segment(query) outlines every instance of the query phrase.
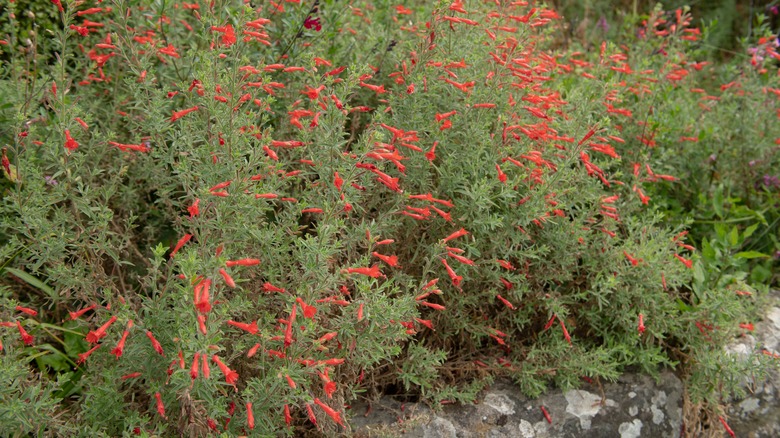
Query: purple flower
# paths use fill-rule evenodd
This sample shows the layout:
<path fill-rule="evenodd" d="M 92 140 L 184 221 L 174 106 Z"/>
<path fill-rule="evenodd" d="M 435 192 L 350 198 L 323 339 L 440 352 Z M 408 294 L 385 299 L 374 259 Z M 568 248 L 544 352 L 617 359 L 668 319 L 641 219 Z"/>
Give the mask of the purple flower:
<path fill-rule="evenodd" d="M 601 29 L 604 33 L 608 32 L 610 26 L 609 25 L 605 17 L 601 16 L 597 23 L 597 27 Z"/>
<path fill-rule="evenodd" d="M 44 176 L 46 183 L 52 186 L 56 186 L 58 183 L 58 181 L 52 177 L 50 176 Z"/>
<path fill-rule="evenodd" d="M 758 190 L 762 188 L 769 190 L 780 188 L 780 179 L 776 176 L 765 174 L 763 177 L 754 183 L 754 188 Z"/>

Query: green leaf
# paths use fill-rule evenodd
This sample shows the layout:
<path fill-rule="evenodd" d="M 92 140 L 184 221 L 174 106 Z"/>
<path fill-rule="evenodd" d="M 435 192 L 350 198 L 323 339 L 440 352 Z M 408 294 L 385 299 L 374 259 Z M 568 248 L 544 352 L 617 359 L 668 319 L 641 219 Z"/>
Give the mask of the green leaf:
<path fill-rule="evenodd" d="M 724 213 L 723 206 L 724 200 L 722 191 L 722 187 L 718 187 L 718 188 L 713 195 L 712 200 L 712 206 L 714 211 L 719 218 L 724 218 Z"/>
<path fill-rule="evenodd" d="M 33 276 L 23 271 L 13 268 L 6 267 L 5 271 L 26 282 L 31 286 L 36 288 L 44 292 L 48 295 L 53 299 L 57 298 L 56 292 L 43 282 L 39 280 Z"/>
<path fill-rule="evenodd" d="M 36 358 L 36 363 L 40 369 L 44 369 L 48 367 L 57 372 L 66 371 L 70 369 L 70 367 L 76 365 L 65 356 L 65 355 L 50 344 L 43 344 L 38 346 L 40 348 L 51 353 L 40 356 Z"/>
<path fill-rule="evenodd" d="M 751 280 L 757 283 L 765 283 L 768 279 L 772 277 L 772 271 L 763 266 L 759 264 L 754 267 L 751 272 L 750 276 Z"/>
<path fill-rule="evenodd" d="M 716 252 L 709 240 L 706 238 L 702 238 L 702 255 L 705 261 L 711 262 L 715 261 L 716 257 Z"/>
<path fill-rule="evenodd" d="M 693 278 L 696 283 L 700 285 L 703 285 L 705 281 L 706 277 L 703 266 L 702 262 L 698 262 L 694 264 L 693 273 Z"/>
<path fill-rule="evenodd" d="M 757 229 L 759 225 L 760 224 L 754 224 L 748 227 L 747 227 L 743 233 L 743 238 L 746 239 L 750 237 Z"/>
<path fill-rule="evenodd" d="M 689 312 L 693 310 L 693 308 L 687 304 L 682 301 L 682 300 L 678 298 L 677 301 L 677 305 L 678 309 L 682 312 Z"/>
<path fill-rule="evenodd" d="M 745 251 L 743 252 L 735 253 L 734 258 L 749 259 L 762 258 L 766 258 L 770 257 L 769 255 L 762 253 L 758 251 Z"/>
<path fill-rule="evenodd" d="M 734 226 L 731 231 L 729 235 L 729 242 L 731 246 L 736 246 L 739 242 L 739 232 L 738 227 Z"/>

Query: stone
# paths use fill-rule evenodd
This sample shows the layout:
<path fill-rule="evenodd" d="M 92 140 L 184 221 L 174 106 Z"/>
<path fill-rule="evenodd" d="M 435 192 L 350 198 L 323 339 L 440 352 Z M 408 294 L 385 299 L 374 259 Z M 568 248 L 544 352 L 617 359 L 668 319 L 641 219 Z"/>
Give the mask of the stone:
<path fill-rule="evenodd" d="M 510 399 L 506 394 L 490 393 L 484 397 L 484 403 L 488 406 L 494 409 L 503 415 L 513 415 L 515 412 L 515 402 Z"/>
<path fill-rule="evenodd" d="M 437 416 L 424 428 L 424 438 L 457 438 L 457 432 L 452 422 L 442 417 Z"/>
<path fill-rule="evenodd" d="M 521 438 L 536 438 L 536 433 L 533 425 L 529 422 L 527 420 L 521 419 L 518 426 Z"/>
<path fill-rule="evenodd" d="M 618 429 L 618 433 L 620 434 L 620 438 L 637 438 L 641 436 L 641 430 L 643 425 L 641 421 L 636 419 L 631 422 L 621 423 Z"/>
<path fill-rule="evenodd" d="M 728 424 L 738 437 L 756 438 L 761 437 L 775 437 L 780 436 L 780 401 L 777 397 L 777 391 L 780 386 L 780 373 L 776 366 L 765 379 L 756 379 L 752 376 L 745 376 L 744 386 L 748 395 L 742 400 L 732 400 L 728 412 Z M 780 291 L 773 291 L 771 295 L 774 305 L 768 308 L 765 319 L 755 323 L 753 332 L 738 339 L 726 348 L 727 353 L 731 354 L 744 361 L 755 360 L 756 355 L 762 355 L 761 348 L 773 354 L 780 353 Z"/>
<path fill-rule="evenodd" d="M 375 436 L 424 438 L 429 437 L 486 438 L 518 437 L 525 438 L 548 438 L 571 437 L 593 438 L 610 437 L 632 438 L 641 437 L 676 437 L 680 430 L 682 411 L 682 383 L 672 372 L 664 371 L 657 383 L 648 376 L 629 374 L 622 376 L 618 382 L 603 384 L 600 389 L 597 385 L 584 385 L 582 389 L 565 391 L 554 389 L 535 399 L 526 398 L 514 383 L 507 381 L 497 381 L 485 394 L 481 401 L 472 405 L 448 405 L 434 415 L 425 405 L 407 403 L 402 414 L 398 403 L 388 396 L 373 404 L 370 416 L 356 415 L 351 422 L 355 437 Z M 351 407 L 354 413 L 365 413 L 365 406 L 355 402 Z M 547 422 L 541 410 L 543 405 L 551 416 L 552 424 Z"/>
<path fill-rule="evenodd" d="M 567 402 L 566 412 L 578 418 L 580 422 L 580 426 L 583 430 L 587 430 L 591 428 L 591 419 L 600 411 L 602 403 L 601 397 L 595 394 L 580 390 L 572 390 L 565 393 L 564 396 Z"/>

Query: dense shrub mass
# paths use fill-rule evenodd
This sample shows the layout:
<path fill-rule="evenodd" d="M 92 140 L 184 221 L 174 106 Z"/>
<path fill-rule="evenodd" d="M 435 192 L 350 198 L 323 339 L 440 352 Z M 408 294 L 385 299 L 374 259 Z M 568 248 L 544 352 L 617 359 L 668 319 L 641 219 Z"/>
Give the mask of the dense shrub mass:
<path fill-rule="evenodd" d="M 5 1 L 1 119 L 3 174 L 1 197 L 0 378 L 12 384 L 0 388 L 2 435 L 44 434 L 73 436 L 253 434 L 262 435 L 346 432 L 350 400 L 389 392 L 438 404 L 471 400 L 497 376 L 513 378 L 527 394 L 538 395 L 550 384 L 572 388 L 583 381 L 613 380 L 629 366 L 654 374 L 661 365 L 675 366 L 687 378 L 688 400 L 708 413 L 701 421 L 717 424 L 723 398 L 737 392 L 744 376 L 760 374 L 774 358 L 757 350 L 754 361 L 739 362 L 722 353 L 725 342 L 751 330 L 776 264 L 778 217 L 778 86 L 776 41 L 758 25 L 751 52 L 727 64 L 708 64 L 707 32 L 691 27 L 687 10 L 649 12 L 622 39 L 589 49 L 559 48 L 560 15 L 542 4 L 520 1 L 395 2 L 390 0 L 243 2 L 52 1 L 60 26 L 17 41 L 18 4 Z"/>

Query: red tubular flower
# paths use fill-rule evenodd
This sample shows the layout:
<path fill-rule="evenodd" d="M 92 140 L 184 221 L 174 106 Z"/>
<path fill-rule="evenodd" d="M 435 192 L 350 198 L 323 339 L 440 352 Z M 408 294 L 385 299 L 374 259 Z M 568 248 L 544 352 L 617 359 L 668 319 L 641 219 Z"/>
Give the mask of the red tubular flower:
<path fill-rule="evenodd" d="M 247 402 L 246 404 L 247 414 L 247 423 L 250 430 L 254 430 L 255 424 L 252 407 L 252 403 Z"/>
<path fill-rule="evenodd" d="M 292 420 L 290 412 L 290 409 L 288 404 L 285 404 L 284 407 L 283 411 L 285 420 L 285 422 L 288 426 L 290 425 Z"/>
<path fill-rule="evenodd" d="M 161 395 L 159 391 L 155 393 L 156 403 L 156 408 L 159 415 L 167 419 L 166 415 L 165 414 L 165 408 L 163 403 L 161 399 Z"/>
<path fill-rule="evenodd" d="M 725 419 L 721 416 L 718 417 L 718 418 L 721 423 L 726 431 L 731 437 L 735 437 L 735 435 L 734 431 L 730 428 Z"/>
<path fill-rule="evenodd" d="M 334 181 L 333 183 L 339 192 L 340 191 L 342 190 L 343 183 L 343 179 L 339 176 L 338 172 L 334 172 Z"/>
<path fill-rule="evenodd" d="M 206 335 L 207 331 L 205 323 L 206 317 L 202 314 L 198 314 L 197 317 L 199 328 L 202 334 Z"/>
<path fill-rule="evenodd" d="M 448 241 L 468 234 L 468 232 L 463 228 L 461 228 L 461 229 L 451 234 L 444 239 L 443 238 L 443 242 L 447 242 Z"/>
<path fill-rule="evenodd" d="M 26 332 L 26 331 L 21 325 L 19 321 L 16 321 L 16 324 L 24 344 L 29 346 L 32 345 L 33 341 L 34 341 L 34 337 Z"/>
<path fill-rule="evenodd" d="M 306 304 L 302 299 L 298 297 L 296 300 L 297 303 L 300 304 L 302 310 L 303 310 L 305 319 L 306 318 L 313 318 L 317 311 L 317 308 L 311 305 Z"/>
<path fill-rule="evenodd" d="M 122 356 L 125 344 L 125 342 L 129 334 L 129 331 L 125 330 L 120 340 L 117 345 L 111 352 L 111 354 L 114 354 L 118 360 L 121 356 Z"/>
<path fill-rule="evenodd" d="M 339 334 L 336 332 L 329 332 L 331 333 L 327 333 L 316 340 L 318 341 L 316 342 L 322 343 L 326 342 L 336 337 Z"/>
<path fill-rule="evenodd" d="M 1 162 L 6 174 L 10 175 L 12 174 L 10 166 L 11 166 L 10 161 L 7 156 L 7 148 L 3 147 L 5 148 L 2 148 L 2 156 L 0 159 Z"/>
<path fill-rule="evenodd" d="M 306 408 L 309 420 L 316 426 L 317 422 L 316 423 L 316 418 L 315 416 L 311 405 L 307 403 L 305 406 L 306 406 Z"/>
<path fill-rule="evenodd" d="M 379 266 L 375 264 L 369 268 L 370 267 L 347 268 L 347 273 L 354 273 L 368 276 L 374 278 L 384 277 L 384 276 L 379 269 Z"/>
<path fill-rule="evenodd" d="M 324 385 L 322 390 L 325 392 L 329 399 L 332 398 L 332 394 L 334 393 L 337 388 L 336 384 L 329 378 L 328 373 L 328 369 L 326 368 L 324 373 L 318 373 L 322 380 Z"/>
<path fill-rule="evenodd" d="M 89 127 L 87 123 L 80 118 L 76 117 L 75 120 L 85 131 L 89 131 Z"/>
<path fill-rule="evenodd" d="M 92 304 L 92 305 L 75 312 L 69 312 L 69 314 L 71 318 L 71 320 L 75 320 L 87 312 L 96 308 L 98 304 Z"/>
<path fill-rule="evenodd" d="M 295 382 L 289 375 L 285 375 L 288 385 L 291 389 L 296 389 L 297 386 Z"/>
<path fill-rule="evenodd" d="M 317 365 L 325 365 L 334 366 L 343 364 L 346 360 L 343 358 L 332 358 L 330 359 L 318 361 Z"/>
<path fill-rule="evenodd" d="M 691 269 L 693 261 L 689 259 L 686 259 L 681 256 L 677 254 L 674 254 L 675 257 L 681 262 L 689 269 Z"/>
<path fill-rule="evenodd" d="M 174 122 L 179 119 L 190 113 L 198 110 L 199 109 L 198 105 L 190 108 L 179 111 L 174 111 L 170 120 L 172 122 Z"/>
<path fill-rule="evenodd" d="M 389 255 L 391 256 L 381 254 L 377 252 L 372 252 L 372 254 L 389 265 L 391 267 L 399 267 L 398 262 L 398 257 L 395 255 Z"/>
<path fill-rule="evenodd" d="M 345 426 L 340 416 L 340 413 L 336 411 L 331 408 L 326 404 L 317 398 L 313 401 L 324 410 L 327 415 L 333 419 L 333 421 L 342 426 Z"/>
<path fill-rule="evenodd" d="M 198 375 L 199 368 L 198 367 L 198 361 L 200 357 L 200 353 L 195 353 L 190 372 L 191 379 L 193 380 L 197 379 Z"/>
<path fill-rule="evenodd" d="M 254 266 L 260 264 L 260 260 L 256 259 L 248 258 L 244 258 L 246 259 L 234 260 L 230 260 L 226 262 L 226 266 L 228 267 L 239 266 Z"/>
<path fill-rule="evenodd" d="M 292 329 L 296 315 L 297 306 L 293 305 L 288 322 L 287 327 L 285 330 L 284 339 L 284 344 L 285 348 L 292 344 L 293 339 L 292 336 Z"/>
<path fill-rule="evenodd" d="M 571 345 L 572 344 L 570 334 L 569 336 L 568 330 L 567 330 L 563 320 L 561 319 L 559 319 L 560 324 L 562 328 L 566 341 Z"/>
<path fill-rule="evenodd" d="M 448 256 L 453 258 L 461 263 L 468 265 L 475 265 L 474 261 L 471 260 L 467 258 L 454 253 L 450 251 L 450 252 L 447 253 Z"/>
<path fill-rule="evenodd" d="M 31 316 L 37 316 L 38 312 L 36 310 L 29 308 L 20 306 L 16 306 L 15 310 L 22 312 Z"/>
<path fill-rule="evenodd" d="M 425 301 L 418 301 L 418 304 L 428 307 L 432 308 L 432 309 L 441 311 L 446 309 L 446 307 L 438 304 L 432 303 Z"/>
<path fill-rule="evenodd" d="M 234 28 L 229 23 L 225 26 L 220 26 L 222 27 L 214 26 L 211 27 L 211 31 L 222 33 L 221 40 L 220 42 L 222 46 L 229 47 L 234 44 L 237 40 Z"/>
<path fill-rule="evenodd" d="M 208 358 L 206 354 L 204 352 L 201 362 L 202 367 L 201 368 L 203 375 L 204 378 L 207 379 L 210 377 L 210 368 L 208 364 Z"/>
<path fill-rule="evenodd" d="M 444 265 L 446 269 L 448 274 L 450 277 L 453 284 L 458 289 L 463 277 L 456 274 L 454 270 L 450 267 L 446 260 L 442 258 L 440 260 Z"/>
<path fill-rule="evenodd" d="M 638 327 L 638 331 L 640 335 L 644 333 L 646 328 L 645 327 L 644 322 L 644 318 L 643 314 L 640 313 L 638 317 L 639 317 Z"/>
<path fill-rule="evenodd" d="M 512 310 L 516 309 L 515 308 L 513 304 L 499 294 L 498 293 L 497 297 L 505 306 Z"/>
<path fill-rule="evenodd" d="M 226 272 L 224 268 L 222 268 L 218 271 L 223 278 L 228 287 L 232 288 L 236 288 L 236 284 L 232 277 Z"/>
<path fill-rule="evenodd" d="M 190 207 L 188 207 L 188 211 L 189 213 L 191 218 L 196 216 L 199 215 L 199 205 L 200 199 L 196 199 Z"/>
<path fill-rule="evenodd" d="M 98 349 L 101 345 L 102 344 L 98 344 L 86 352 L 78 355 L 79 359 L 77 362 L 77 365 L 80 365 L 84 363 L 92 353 Z"/>
<path fill-rule="evenodd" d="M 631 255 L 625 251 L 624 250 L 623 254 L 632 265 L 633 266 L 637 266 L 641 260 L 635 258 Z"/>
<path fill-rule="evenodd" d="M 105 324 L 96 330 L 88 333 L 86 337 L 86 341 L 92 344 L 97 343 L 101 339 L 107 335 L 106 330 L 117 320 L 117 316 L 112 316 Z"/>
<path fill-rule="evenodd" d="M 549 321 L 546 324 L 543 329 L 543 331 L 545 331 L 549 329 L 553 324 L 556 318 L 556 316 L 557 315 L 553 314 Z"/>
<path fill-rule="evenodd" d="M 264 293 L 265 292 L 273 292 L 284 293 L 287 291 L 283 288 L 280 288 L 271 284 L 271 283 L 266 282 L 262 285 Z"/>
<path fill-rule="evenodd" d="M 209 295 L 209 291 L 211 280 L 209 279 L 203 279 L 195 288 L 196 296 L 195 300 L 195 305 L 197 309 L 200 313 L 208 313 L 211 309 L 210 299 Z"/>
<path fill-rule="evenodd" d="M 72 30 L 76 31 L 79 35 L 83 36 L 87 36 L 89 33 L 89 29 L 86 27 L 74 25 L 71 25 L 68 27 Z M 57 1 L 57 5 L 61 8 L 61 4 Z"/>
<path fill-rule="evenodd" d="M 233 180 L 229 180 L 215 185 L 210 188 L 209 191 L 212 192 L 229 187 L 231 185 L 232 181 Z"/>
<path fill-rule="evenodd" d="M 598 124 L 590 129 L 582 139 L 578 142 L 578 146 L 580 146 L 581 145 L 595 134 L 598 128 Z"/>
<path fill-rule="evenodd" d="M 192 234 L 186 234 L 180 239 L 179 239 L 176 245 L 170 255 L 172 259 L 175 255 L 193 236 Z"/>
<path fill-rule="evenodd" d="M 79 143 L 77 142 L 72 138 L 69 130 L 65 130 L 64 133 L 65 133 L 66 141 L 64 145 L 64 146 L 67 150 L 72 152 L 73 151 L 79 147 Z"/>
<path fill-rule="evenodd" d="M 217 365 L 220 369 L 224 375 L 227 383 L 234 386 L 239 377 L 238 373 L 233 370 L 231 370 L 228 366 L 223 363 L 217 355 L 213 355 L 212 359 Z"/>
<path fill-rule="evenodd" d="M 431 330 L 434 330 L 434 328 L 431 320 L 425 320 L 418 318 L 414 318 L 417 322 L 425 326 Z"/>
<path fill-rule="evenodd" d="M 232 320 L 227 320 L 227 324 L 238 328 L 246 331 L 253 335 L 258 333 L 257 321 L 252 322 L 254 323 L 249 324 L 237 322 Z"/>
<path fill-rule="evenodd" d="M 545 418 L 549 424 L 552 424 L 552 420 L 550 415 L 549 413 L 544 406 L 540 406 L 540 408 Z"/>
<path fill-rule="evenodd" d="M 157 353 L 163 356 L 164 356 L 164 352 L 162 347 L 160 343 L 158 342 L 154 336 L 151 331 L 146 331 L 146 335 L 150 340 L 152 344 L 153 347 Z"/>
<path fill-rule="evenodd" d="M 499 164 L 496 164 L 496 168 L 498 173 L 498 178 L 500 182 L 505 184 L 507 179 L 507 177 L 505 173 L 502 170 Z"/>

